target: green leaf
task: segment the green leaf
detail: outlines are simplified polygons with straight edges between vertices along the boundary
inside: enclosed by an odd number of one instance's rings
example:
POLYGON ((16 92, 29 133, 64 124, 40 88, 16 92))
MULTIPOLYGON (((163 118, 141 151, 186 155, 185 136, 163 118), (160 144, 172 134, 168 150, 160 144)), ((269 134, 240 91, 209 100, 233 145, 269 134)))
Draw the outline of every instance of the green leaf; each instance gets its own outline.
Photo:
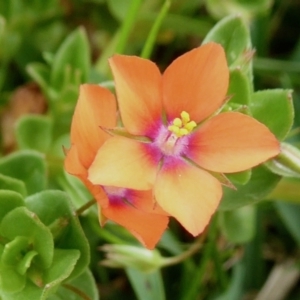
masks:
POLYGON ((278 175, 271 173, 265 166, 260 166, 252 169, 252 175, 250 181, 245 185, 236 185, 237 190, 230 189, 224 186, 224 191, 222 200, 219 207, 219 210, 229 210, 234 209, 251 204, 255 203, 262 200, 271 192, 279 181, 281 177, 278 175))
POLYGON ((238 183, 236 184, 244 185, 248 183, 251 177, 252 171, 250 170, 252 169, 240 172, 228 174, 226 174, 226 177, 234 184, 238 183))
POLYGON ((160 270, 154 272, 148 273, 144 273, 132 268, 127 268, 126 271, 128 277, 135 292, 138 299, 143 300, 151 300, 155 299, 158 300, 162 300, 166 299, 161 275, 160 270))
POLYGON ((51 233, 49 229, 38 219, 36 215, 24 207, 19 207, 6 214, 2 221, 0 225, 0 234, 8 240, 12 240, 19 236, 27 237, 33 250, 39 253, 33 260, 42 268, 47 268, 51 265, 53 257, 53 241, 51 233))
POLYGON ((22 256, 22 253, 26 252, 29 248, 29 241, 27 237, 20 236, 16 236, 12 241, 5 244, 3 252, 1 258, 1 263, 7 265, 15 266, 20 260, 22 256))
POLYGON ((249 81, 246 75, 238 68, 237 68, 230 71, 230 81, 228 90, 227 95, 232 97, 229 102, 228 104, 235 103, 243 105, 248 105, 250 101, 250 88, 249 81))
POLYGON ((52 191, 48 190, 31 196, 25 199, 26 205, 32 212, 36 213, 42 222, 51 229, 55 239, 55 247, 62 249, 76 249, 80 251, 80 257, 71 275, 71 279, 77 276, 87 267, 90 258, 89 253, 89 245, 78 219, 74 214, 74 210, 66 193, 59 191, 52 191))
POLYGON ((0 224, 1 222, 1 221, 7 213, 8 213, 14 209, 21 206, 25 206, 24 200, 20 194, 14 191, 2 190, 0 190, 0 224))
POLYGON ((65 88, 68 84, 72 83, 76 85, 83 82, 87 81, 90 68, 90 52, 88 40, 85 32, 83 28, 77 29, 67 37, 61 45, 54 57, 51 73, 50 80, 51 85, 56 91, 60 91, 65 88), (68 72, 68 68, 70 69, 68 72))
POLYGON ((51 143, 52 131, 52 124, 51 119, 45 116, 37 115, 25 115, 18 120, 16 126, 16 138, 20 149, 30 149, 39 151, 45 153, 48 151, 51 143))
POLYGON ((14 267, 1 264, 0 265, 1 270, 0 273, 0 294, 1 296, 1 292, 11 293, 15 293, 20 291, 25 287, 26 283, 26 278, 25 276, 20 274, 16 271, 14 267))
POLYGON ((300 246, 300 229, 299 231, 300 225, 300 217, 299 219, 300 213, 300 205, 298 204, 289 203, 277 201, 274 204, 282 220, 292 236, 293 236, 298 245, 300 246))
POLYGON ((30 63, 26 66, 26 70, 30 77, 37 83, 47 96, 49 95, 49 90, 51 87, 49 86, 50 76, 50 69, 46 64, 35 62, 37 63, 30 63))
POLYGON ((253 93, 251 100, 250 109, 254 118, 266 125, 275 135, 279 140, 283 140, 289 132, 292 126, 294 118, 294 111, 291 93, 291 90, 274 89, 270 90, 266 90, 253 93))
POLYGON ((245 24, 240 16, 234 15, 225 18, 218 22, 211 30, 204 39, 203 44, 210 42, 214 42, 218 43, 222 45, 225 51, 229 67, 241 65, 241 62, 247 62, 245 55, 251 46, 249 31, 245 24))
POLYGON ((65 282, 64 284, 60 285, 57 291, 46 300, 66 300, 64 299, 73 300, 81 300, 85 299, 80 295, 84 295, 91 300, 99 300, 98 290, 96 286, 95 281, 91 272, 87 269, 86 271, 76 278, 70 281, 65 282))
MULTIPOLYGON (((25 287, 20 291, 16 293, 5 293, 0 288, 0 294, 3 298, 3 300, 41 300, 48 300, 50 295, 54 293, 59 285, 65 280, 66 280, 72 271, 75 264, 79 256, 79 251, 75 250, 66 250, 56 249, 54 252, 53 261, 52 265, 43 273, 43 278, 40 279, 39 285, 34 284, 31 280, 27 280, 25 287)), ((9 273, 6 274, 9 280, 9 273)), ((70 300, 73 298, 63 298, 66 299, 70 300)))
POLYGON ((21 151, 15 152, 0 159, 0 172, 4 175, 18 179, 24 182, 26 186, 28 194, 32 194, 40 191, 46 188, 46 168, 45 159, 43 155, 37 152, 29 150, 23 150, 21 151))
POLYGON ((18 193, 24 197, 25 197, 27 193, 25 185, 23 181, 7 176, 0 174, 0 190, 10 190, 18 193))
POLYGON ((256 222, 255 213, 255 206, 245 206, 234 210, 220 212, 219 217, 219 221, 220 227, 223 233, 227 240, 233 243, 245 243, 250 241, 254 237, 255 231, 256 222))
POLYGON ((47 299, 50 294, 54 292, 54 288, 64 280, 68 278, 72 272, 80 255, 80 251, 76 250, 55 249, 54 252, 53 262, 50 268, 46 270, 43 276, 43 280, 45 284, 45 288, 42 295, 41 300, 47 299))

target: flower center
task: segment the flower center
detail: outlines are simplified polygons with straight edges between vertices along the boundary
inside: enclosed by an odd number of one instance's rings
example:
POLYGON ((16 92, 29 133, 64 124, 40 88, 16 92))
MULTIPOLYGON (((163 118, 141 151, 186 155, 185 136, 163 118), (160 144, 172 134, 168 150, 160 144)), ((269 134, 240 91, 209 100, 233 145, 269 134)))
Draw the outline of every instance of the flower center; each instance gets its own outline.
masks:
POLYGON ((176 137, 181 137, 187 135, 197 126, 196 122, 190 120, 190 115, 186 111, 182 111, 180 115, 182 117, 180 118, 175 118, 172 123, 172 124, 168 126, 168 130, 173 133, 176 137))
POLYGON ((163 154, 167 156, 179 156, 183 154, 186 149, 188 142, 189 137, 188 136, 197 125, 196 122, 190 120, 190 115, 184 111, 180 114, 180 118, 175 118, 168 127, 162 126, 155 140, 155 143, 163 154))

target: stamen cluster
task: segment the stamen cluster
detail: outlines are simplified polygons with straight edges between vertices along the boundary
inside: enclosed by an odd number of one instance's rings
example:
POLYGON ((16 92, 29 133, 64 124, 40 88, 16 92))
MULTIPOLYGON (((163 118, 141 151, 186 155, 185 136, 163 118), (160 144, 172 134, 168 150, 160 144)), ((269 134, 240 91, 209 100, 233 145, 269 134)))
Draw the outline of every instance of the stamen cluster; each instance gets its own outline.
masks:
POLYGON ((172 123, 173 124, 168 126, 168 130, 175 134, 177 137, 181 137, 187 135, 197 126, 196 122, 190 120, 190 115, 186 111, 182 111, 180 115, 182 117, 180 118, 175 118, 172 123))

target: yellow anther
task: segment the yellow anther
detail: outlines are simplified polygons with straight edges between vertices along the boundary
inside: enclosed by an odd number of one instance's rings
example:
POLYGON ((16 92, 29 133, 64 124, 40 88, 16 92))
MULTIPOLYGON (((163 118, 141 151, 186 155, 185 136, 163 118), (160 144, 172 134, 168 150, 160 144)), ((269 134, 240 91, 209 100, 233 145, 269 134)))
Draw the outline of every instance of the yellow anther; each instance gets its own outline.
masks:
POLYGON ((170 125, 169 127, 168 125, 168 130, 172 132, 178 136, 179 134, 180 128, 179 127, 174 125, 170 125))
POLYGON ((190 132, 197 126, 196 122, 192 121, 188 122, 188 123, 184 125, 184 129, 185 128, 190 132))
POLYGON ((185 112, 187 111, 182 111, 181 113, 181 117, 183 124, 185 124, 189 122, 190 121, 190 117, 189 113, 185 112))
POLYGON ((181 118, 175 118, 172 123, 172 125, 168 126, 168 130, 175 134, 177 137, 181 137, 185 135, 187 135, 197 126, 196 122, 192 121, 190 121, 190 117, 188 113, 186 111, 182 111, 181 115, 180 113, 181 118))
POLYGON ((178 127, 182 127, 182 120, 179 118, 175 118, 173 121, 173 125, 177 126, 178 127))
POLYGON ((179 131, 179 137, 183 136, 188 134, 190 132, 185 128, 180 128, 179 131))

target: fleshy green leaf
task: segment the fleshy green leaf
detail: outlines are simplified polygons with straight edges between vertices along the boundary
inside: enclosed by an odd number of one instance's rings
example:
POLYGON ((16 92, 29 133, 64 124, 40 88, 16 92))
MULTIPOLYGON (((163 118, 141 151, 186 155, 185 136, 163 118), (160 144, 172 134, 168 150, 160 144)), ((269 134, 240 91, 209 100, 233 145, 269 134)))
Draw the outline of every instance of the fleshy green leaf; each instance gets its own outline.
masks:
POLYGON ((42 295, 41 300, 47 299, 50 294, 53 293, 54 287, 61 283, 64 280, 69 277, 69 276, 73 270, 80 255, 80 252, 77 250, 73 250, 55 249, 54 252, 53 262, 50 268, 46 270, 43 276, 43 280, 45 283, 45 288, 42 295))
POLYGON ((237 190, 233 190, 225 187, 223 189, 224 191, 222 200, 219 207, 220 210, 231 210, 257 202, 263 200, 266 195, 271 192, 276 185, 279 181, 281 177, 280 176, 270 172, 265 166, 260 166, 252 169, 252 175, 250 181, 245 185, 236 185, 237 190))
POLYGON ((85 32, 83 28, 79 28, 69 35, 61 45, 54 57, 51 73, 50 79, 51 85, 56 91, 60 91, 67 85, 71 83, 76 84, 87 81, 90 68, 90 52, 88 40, 85 32))
POLYGON ((256 222, 255 213, 255 206, 245 206, 234 210, 220 212, 219 219, 220 223, 220 227, 224 235, 230 242, 235 243, 245 243, 250 241, 254 237, 255 231, 256 222))
POLYGON ((226 177, 234 184, 238 183, 236 184, 244 185, 248 183, 251 177, 252 172, 250 168, 249 170, 244 171, 235 173, 227 174, 226 173, 226 177))
MULTIPOLYGON (((73 269, 79 256, 79 251, 75 250, 66 250, 56 249, 54 252, 53 261, 52 265, 47 269, 43 275, 39 280, 38 284, 34 284, 31 280, 28 279, 24 288, 18 292, 14 293, 4 293, 3 290, 0 290, 1 299, 6 300, 44 300, 49 299, 49 296, 55 292, 57 287, 69 276, 73 269)), ((9 280, 9 273, 5 273, 7 274, 9 280)), ((66 299, 74 299, 72 298, 63 298, 66 299)))
POLYGON ((98 300, 99 298, 98 292, 92 273, 87 269, 86 271, 76 278, 70 281, 65 282, 64 284, 60 285, 57 291, 46 300, 63 300, 67 299, 72 300, 81 300, 83 299, 82 295, 84 295, 91 300, 98 300))
POLYGON ((5 244, 3 252, 1 258, 1 263, 7 265, 15 266, 20 260, 22 256, 22 253, 26 252, 29 248, 29 240, 27 237, 21 236, 17 236, 17 237, 12 240, 12 241, 5 244))
POLYGON ((271 130, 279 140, 283 140, 287 135, 292 127, 294 116, 293 102, 292 101, 291 90, 271 89, 273 90, 266 90, 253 93, 251 100, 250 109, 254 118, 263 123, 271 130))
POLYGON ((77 218, 74 214, 74 210, 66 193, 59 191, 52 191, 48 190, 28 197, 25 201, 27 206, 32 212, 36 213, 42 222, 51 229, 55 239, 55 247, 63 249, 75 249, 80 251, 80 257, 71 275, 72 278, 78 276, 87 266, 89 262, 89 245, 79 222, 77 218))
POLYGON ((51 119, 45 116, 37 115, 25 115, 19 119, 16 125, 16 137, 18 144, 21 149, 28 149, 35 150, 46 153, 48 150, 51 143, 52 131, 52 124, 51 119))
POLYGON ((24 201, 21 195, 18 193, 14 191, 2 190, 0 190, 0 224, 1 222, 1 221, 7 213, 8 213, 14 209, 21 206, 25 206, 24 201))
POLYGON ((52 262, 53 256, 53 241, 51 233, 49 229, 39 220, 35 214, 29 211, 24 207, 19 207, 6 214, 2 221, 0 225, 0 234, 8 240, 12 240, 19 236, 22 236, 27 238, 33 250, 39 253, 34 259, 37 264, 42 268, 46 268, 50 266, 52 262))
POLYGON ((25 185, 23 181, 7 176, 0 174, 0 190, 10 190, 18 193, 24 197, 25 197, 27 193, 25 185))
POLYGON ((25 183, 27 190, 28 194, 32 194, 40 191, 46 188, 46 167, 45 160, 43 155, 34 151, 24 150, 22 151, 15 152, 0 159, 0 172, 4 175, 12 177, 21 180, 25 183))
MULTIPOLYGON (((1 292, 12 293, 16 293, 20 291, 25 287, 26 281, 26 276, 22 275, 17 272, 16 271, 14 267, 1 264, 0 265, 1 269, 0 276, 0 294, 1 296, 1 292)), ((12 298, 10 299, 15 299, 13 298, 12 298)))
POLYGON ((237 68, 230 71, 230 82, 228 90, 227 95, 232 97, 229 102, 229 106, 232 103, 236 103, 242 105, 248 105, 250 101, 250 88, 249 81, 246 75, 238 68, 237 68))
POLYGON ((203 44, 210 42, 215 42, 220 44, 224 47, 229 67, 241 65, 241 62, 247 62, 247 56, 245 56, 249 50, 251 46, 250 38, 248 29, 244 23, 241 17, 236 15, 232 16, 228 16, 217 23, 207 35, 204 40, 203 44))

